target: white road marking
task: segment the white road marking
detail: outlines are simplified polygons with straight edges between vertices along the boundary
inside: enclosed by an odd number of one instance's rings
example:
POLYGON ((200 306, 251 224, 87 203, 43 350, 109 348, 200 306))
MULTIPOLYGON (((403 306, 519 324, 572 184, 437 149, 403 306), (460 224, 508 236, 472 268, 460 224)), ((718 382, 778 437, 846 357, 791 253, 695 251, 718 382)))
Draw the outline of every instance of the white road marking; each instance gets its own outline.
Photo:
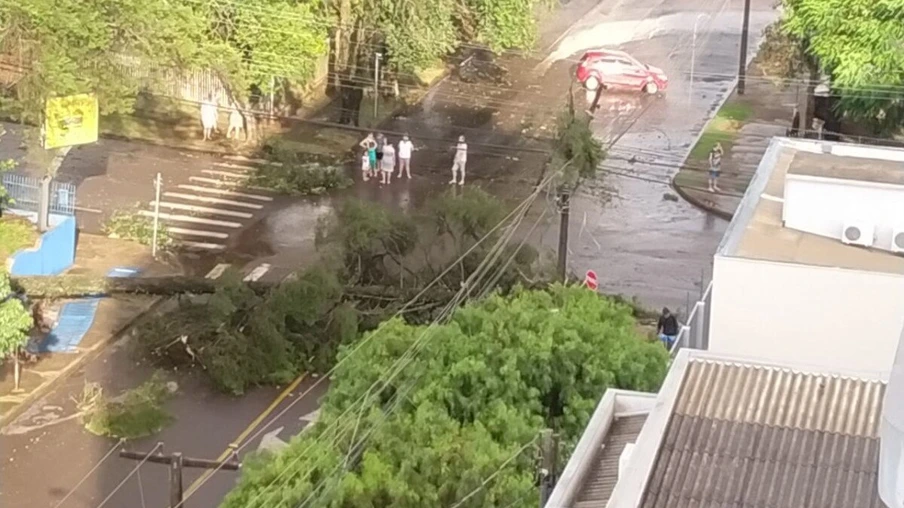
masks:
POLYGON ((220 277, 225 271, 225 270, 229 268, 230 264, 226 263, 222 263, 215 266, 206 276, 207 279, 216 279, 220 277))
POLYGON ((236 169, 247 171, 253 170, 255 168, 252 166, 235 164, 227 163, 214 163, 213 165, 217 167, 236 169))
POLYGON ((209 243, 188 241, 179 241, 178 244, 185 247, 189 247, 197 249, 208 250, 225 250, 225 245, 209 243))
POLYGON ((208 203, 228 205, 232 206, 257 210, 262 209, 263 205, 232 200, 205 196, 199 196, 191 194, 168 192, 164 192, 165 197, 177 198, 187 200, 208 203))
POLYGON ((216 232, 174 227, 168 227, 167 230, 170 233, 189 236, 194 236, 211 238, 224 239, 228 238, 229 234, 220 232, 216 232))
MULTIPOLYGON (((191 211, 216 215, 221 215, 246 219, 253 217, 253 213, 235 211, 194 205, 168 202, 161 201, 159 204, 161 208, 168 208, 178 210, 182 210, 191 211)), ((153 201, 148 204, 152 207, 156 204, 153 201)))
MULTIPOLYGON (((234 222, 216 220, 177 214, 160 213, 159 216, 160 219, 182 222, 188 222, 216 226, 234 228, 240 228, 242 224, 234 222)), ((141 210, 138 214, 149 217, 154 217, 154 212, 141 210)))
POLYGON ((208 170, 202 170, 202 173, 213 175, 224 176, 228 178, 234 178, 247 179, 251 178, 251 175, 233 172, 226 171, 208 170))
POLYGON ((269 202, 273 200, 272 197, 257 195, 222 189, 210 188, 192 185, 181 184, 177 186, 183 189, 206 193, 210 193, 231 196, 244 197, 261 201, 265 201, 269 202))
POLYGON ((276 166, 282 166, 283 164, 279 162, 256 158, 248 158, 243 156, 237 155, 227 155, 222 158, 230 160, 249 163, 260 164, 268 164, 276 166))
POLYGON ((320 412, 319 408, 299 418, 300 421, 306 422, 310 424, 316 422, 319 418, 320 412))
POLYGON ((263 435, 258 446, 258 451, 277 452, 287 447, 289 444, 278 437, 279 433, 283 431, 285 427, 279 427, 263 435))
POLYGON ((190 176, 189 179, 191 181, 198 182, 215 185, 231 186, 235 186, 240 185, 240 183, 217 179, 201 177, 194 176, 190 176))
POLYGON ((247 282, 253 282, 258 280, 271 269, 271 265, 267 263, 264 263, 259 266, 253 269, 243 280, 247 282))

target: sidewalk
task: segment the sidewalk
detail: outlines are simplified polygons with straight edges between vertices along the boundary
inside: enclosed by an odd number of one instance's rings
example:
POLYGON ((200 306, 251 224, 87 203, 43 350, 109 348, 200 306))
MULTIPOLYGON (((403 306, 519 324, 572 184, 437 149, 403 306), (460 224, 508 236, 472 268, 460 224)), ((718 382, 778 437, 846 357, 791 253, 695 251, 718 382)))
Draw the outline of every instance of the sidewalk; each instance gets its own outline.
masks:
MULTIPOLYGON (((52 349, 71 349, 71 352, 53 352, 36 354, 33 361, 25 362, 22 366, 19 392, 14 393, 13 363, 7 362, 0 366, 0 427, 10 422, 38 398, 53 389, 55 385, 92 358, 137 317, 152 307, 158 298, 135 295, 108 298, 54 301, 47 307, 49 317, 67 313, 67 306, 76 303, 81 306, 90 303, 90 315, 76 316, 80 326, 91 326, 87 330, 67 328, 61 319, 51 334, 52 340, 63 342, 66 347, 52 349)), ((78 241, 75 265, 66 273, 87 275, 104 276, 116 268, 136 270, 138 275, 157 276, 182 274, 182 270, 171 262, 155 261, 146 247, 135 243, 92 235, 80 234, 78 241)), ((31 350, 40 351, 48 337, 32 336, 31 350)))
POLYGON ((771 139, 776 136, 784 136, 790 125, 791 114, 796 97, 794 88, 781 89, 764 77, 755 59, 748 70, 745 94, 740 96, 734 91, 707 126, 702 135, 673 181, 675 188, 682 197, 696 206, 727 219, 732 217, 771 139), (709 192, 707 186, 708 154, 716 142, 721 142, 724 150, 721 176, 719 182, 721 192, 709 192))

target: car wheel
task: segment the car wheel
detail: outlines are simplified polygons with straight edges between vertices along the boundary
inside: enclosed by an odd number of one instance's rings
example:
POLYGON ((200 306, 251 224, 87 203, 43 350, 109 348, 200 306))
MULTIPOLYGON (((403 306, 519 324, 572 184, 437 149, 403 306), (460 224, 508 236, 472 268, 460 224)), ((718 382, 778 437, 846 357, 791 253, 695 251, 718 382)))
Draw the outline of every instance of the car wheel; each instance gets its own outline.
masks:
POLYGON ((594 76, 590 76, 584 81, 584 85, 586 89, 591 91, 595 91, 599 88, 600 84, 599 79, 594 76))
POLYGON ((652 95, 658 93, 659 89, 658 90, 658 85, 654 82, 651 81, 646 84, 644 88, 644 91, 648 94, 652 95))

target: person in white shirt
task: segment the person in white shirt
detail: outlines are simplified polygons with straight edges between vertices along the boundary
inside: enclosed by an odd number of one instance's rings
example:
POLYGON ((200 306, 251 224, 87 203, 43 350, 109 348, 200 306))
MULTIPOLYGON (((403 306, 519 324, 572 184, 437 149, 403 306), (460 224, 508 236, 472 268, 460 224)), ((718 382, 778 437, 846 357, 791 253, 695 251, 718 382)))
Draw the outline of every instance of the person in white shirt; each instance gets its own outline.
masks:
POLYGON ((391 143, 385 143, 383 150, 383 154, 381 162, 382 167, 381 184, 390 184, 393 172, 395 168, 395 150, 391 143))
POLYGON ((411 179, 410 170, 410 161, 413 148, 413 144, 410 140, 408 135, 406 133, 398 145, 399 171, 397 177, 401 178, 404 171, 407 178, 411 179))
POLYGON ((369 156, 366 150, 362 152, 361 163, 362 178, 365 182, 369 181, 372 171, 370 160, 369 156))
POLYGON ((236 141, 238 139, 240 134, 244 129, 244 119, 241 113, 235 104, 230 107, 230 112, 228 122, 227 139, 231 139, 234 133, 236 141))
POLYGON ((458 142, 455 148, 455 152, 452 169, 452 180, 448 183, 453 184, 458 183, 458 185, 464 185, 465 179, 467 156, 467 151, 468 147, 465 141, 465 137, 463 135, 458 137, 458 142), (461 174, 461 179, 457 183, 457 175, 460 170, 461 174))
POLYGON ((206 141, 211 139, 212 132, 217 129, 218 115, 218 109, 212 94, 208 94, 207 100, 202 103, 200 108, 202 128, 203 128, 203 139, 206 141))

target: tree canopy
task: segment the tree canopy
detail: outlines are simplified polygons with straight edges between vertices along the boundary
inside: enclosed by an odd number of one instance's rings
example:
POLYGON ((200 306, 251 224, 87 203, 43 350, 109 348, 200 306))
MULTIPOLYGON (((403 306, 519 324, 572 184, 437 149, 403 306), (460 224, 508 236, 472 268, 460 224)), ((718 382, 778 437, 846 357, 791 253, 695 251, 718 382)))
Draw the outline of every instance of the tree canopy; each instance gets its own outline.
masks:
POLYGON ((21 301, 17 298, 11 289, 9 275, 5 270, 0 270, 0 358, 5 358, 17 352, 19 348, 24 347, 27 343, 29 331, 33 325, 32 317, 21 301))
POLYGON ((843 112, 854 118, 867 120, 889 128, 900 127, 904 120, 904 32, 904 3, 899 0, 784 0, 783 31, 797 42, 805 53, 832 78, 832 87, 841 98, 840 107, 843 112))
POLYGON ((246 462, 240 483, 222 504, 227 508, 319 506, 358 507, 448 508, 475 491, 462 507, 533 506, 534 440, 541 428, 557 428, 569 449, 575 443, 606 388, 656 390, 664 376, 669 356, 659 344, 640 338, 630 308, 583 288, 554 286, 547 290, 518 290, 506 297, 496 295, 458 309, 447 324, 414 326, 397 319, 388 321, 356 343, 344 346, 318 421, 277 455, 264 455, 246 462))

